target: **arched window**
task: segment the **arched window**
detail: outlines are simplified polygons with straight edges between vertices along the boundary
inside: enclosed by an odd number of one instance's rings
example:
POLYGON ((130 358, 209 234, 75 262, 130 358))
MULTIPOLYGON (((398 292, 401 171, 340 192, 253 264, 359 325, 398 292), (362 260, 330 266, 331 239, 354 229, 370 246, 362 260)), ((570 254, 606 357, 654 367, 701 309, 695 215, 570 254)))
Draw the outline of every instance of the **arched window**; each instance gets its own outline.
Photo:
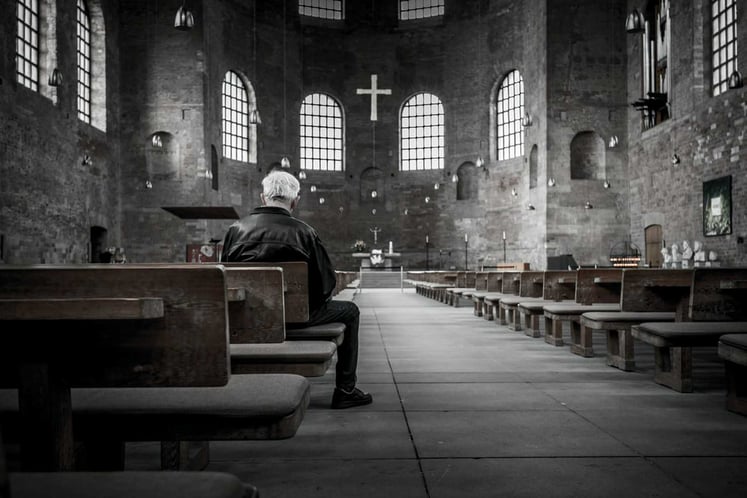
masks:
POLYGON ((343 171, 344 145, 344 130, 341 106, 331 96, 320 93, 315 93, 307 96, 302 102, 300 114, 300 168, 310 170, 333 171, 343 171))
POLYGON ((87 6, 85 0, 77 0, 77 27, 76 31, 77 73, 77 109, 79 119, 90 124, 91 120, 91 29, 90 18, 87 6))
POLYGON ((31 90, 38 91, 39 77, 39 49, 40 31, 39 4, 38 0, 18 0, 16 9, 17 15, 16 56, 16 67, 17 81, 31 90))
POLYGON ((669 118, 668 98, 671 85, 671 78, 669 68, 669 55, 671 51, 671 37, 670 0, 649 0, 645 13, 645 29, 642 35, 642 60, 643 64, 642 91, 642 98, 634 103, 635 107, 642 112, 643 129, 648 129, 660 123, 669 118))
POLYGON ((334 20, 344 20, 344 0, 299 0, 298 4, 299 14, 304 16, 334 20))
POLYGON ((496 127, 497 157, 499 161, 522 156, 524 152, 524 128, 522 121, 524 114, 524 93, 523 80, 518 70, 513 70, 504 78, 499 87, 496 100, 496 127))
POLYGON ((713 96, 718 95, 727 90, 729 77, 737 68, 737 0, 711 0, 712 22, 712 78, 713 96))
POLYGON ((570 147, 571 157, 571 180, 597 180, 605 178, 606 160, 606 150, 604 140, 596 133, 592 131, 585 131, 579 133, 572 139, 570 147))
POLYGON ((420 19, 445 15, 444 14, 444 0, 400 0, 399 19, 402 20, 407 20, 420 19))
POLYGON ((240 76, 235 71, 228 71, 224 78, 222 86, 222 153, 225 158, 249 163, 250 157, 250 134, 250 127, 255 134, 257 125, 249 125, 249 116, 250 108, 255 106, 254 98, 250 103, 250 95, 248 86, 240 76))
POLYGON ((443 105, 437 96, 426 93, 419 93, 410 98, 402 107, 400 122, 400 170, 405 171, 443 169, 445 153, 445 121, 443 105))

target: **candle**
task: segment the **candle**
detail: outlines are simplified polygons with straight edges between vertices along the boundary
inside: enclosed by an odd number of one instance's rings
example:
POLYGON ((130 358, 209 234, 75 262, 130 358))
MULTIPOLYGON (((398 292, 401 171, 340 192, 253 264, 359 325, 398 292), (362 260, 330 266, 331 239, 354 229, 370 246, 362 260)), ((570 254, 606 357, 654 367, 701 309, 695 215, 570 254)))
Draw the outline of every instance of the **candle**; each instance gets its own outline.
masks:
POLYGON ((505 240, 506 240, 506 233, 504 230, 502 233, 502 239, 505 240))
POLYGON ((426 245, 427 244, 429 243, 429 235, 426 235, 425 238, 426 245))
POLYGON ((389 253, 392 254, 393 252, 393 245, 392 241, 389 241, 389 253))
POLYGON ((466 241, 464 242, 468 242, 468 234, 465 234, 464 240, 466 241))

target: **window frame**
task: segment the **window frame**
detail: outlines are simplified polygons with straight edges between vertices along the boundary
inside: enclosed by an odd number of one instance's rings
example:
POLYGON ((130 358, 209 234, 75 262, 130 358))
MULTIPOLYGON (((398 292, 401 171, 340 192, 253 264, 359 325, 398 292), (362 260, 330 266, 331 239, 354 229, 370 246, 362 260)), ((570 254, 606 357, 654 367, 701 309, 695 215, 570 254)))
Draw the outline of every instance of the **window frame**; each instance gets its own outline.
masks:
POLYGON ((399 0, 398 17, 399 21, 406 22, 437 18, 445 15, 445 0, 399 0), (431 13, 435 9, 437 13, 431 13), (427 10, 429 15, 425 15, 427 10))
POLYGON ((250 104, 248 86, 239 73, 229 69, 224 76, 221 87, 221 151, 224 158, 242 162, 249 162, 250 154, 250 126, 249 122, 250 104), (232 106, 231 103, 239 103, 241 107, 232 106), (231 94, 227 93, 227 88, 234 90, 231 94))
POLYGON ((345 142, 346 141, 344 112, 341 103, 331 95, 323 92, 315 92, 309 94, 302 100, 299 112, 299 159, 300 169, 308 171, 333 172, 345 172, 345 142), (326 114, 310 112, 305 112, 316 108, 329 110, 326 114), (323 141, 328 145, 330 140, 340 145, 330 147, 321 145, 323 141), (334 164, 332 168, 321 166, 330 163, 334 164), (333 130, 333 137, 329 136, 329 130, 333 130), (304 142, 308 140, 312 142, 308 145, 304 142), (329 157, 331 151, 333 158, 329 157))
POLYGON ((736 0, 724 0, 725 8, 722 10, 718 8, 719 0, 710 0, 710 22, 711 30, 710 35, 711 49, 710 53, 711 71, 711 93, 714 97, 726 92, 729 88, 728 84, 731 74, 738 69, 738 13, 736 0), (733 19, 727 19, 730 13, 733 19), (720 58, 723 52, 724 58, 720 58), (723 19, 723 26, 720 24, 723 19), (724 40, 721 40, 723 34, 724 40), (731 56, 729 53, 731 48, 731 56))
POLYGON ((39 92, 40 69, 41 27, 40 0, 16 0, 16 49, 15 53, 16 69, 16 81, 32 91, 39 92))
POLYGON ((76 33, 77 89, 76 97, 78 118, 87 124, 91 124, 92 116, 92 76, 93 72, 92 65, 92 35, 90 11, 85 0, 77 0, 76 15, 76 33))
POLYGON ((399 115, 399 171, 405 172, 420 171, 436 171, 445 169, 446 146, 445 109, 442 101, 437 95, 427 92, 417 92, 407 99, 402 105, 399 115), (436 112, 425 114, 414 113, 406 116, 408 109, 422 109, 426 107, 436 106, 436 112), (427 149, 432 155, 435 150, 438 155, 428 157, 428 154, 422 155, 427 149), (414 118, 416 122, 414 126, 410 126, 409 120, 414 118), (415 146, 411 147, 409 141, 416 141, 415 146), (438 139, 438 144, 433 146, 433 139, 438 139), (423 118, 422 124, 418 124, 418 118, 423 118), (437 117, 436 123, 433 125, 433 116, 437 117), (429 128, 429 134, 424 133, 425 128, 429 128), (414 157, 410 157, 410 151, 414 151, 414 157), (415 130, 415 134, 411 136, 410 130, 415 130), (423 102, 418 102, 418 97, 422 97, 423 102), (422 144, 417 143, 422 139, 422 144), (429 140, 431 145, 426 145, 429 140), (409 165, 414 161, 414 166, 409 165), (424 99, 430 99, 427 103, 424 99))
POLYGON ((495 154, 498 161, 508 160, 523 156, 525 151, 525 128, 523 122, 526 107, 525 102, 525 93, 523 79, 518 69, 513 69, 504 76, 497 87, 495 103, 495 154), (519 100, 518 104, 514 105, 514 100, 519 100), (513 91, 519 86, 519 92, 513 91), (508 101, 508 107, 503 106, 508 101))
POLYGON ((298 10, 299 16, 327 21, 344 21, 346 17, 346 9, 345 0, 298 0, 298 10), (339 4, 339 9, 334 7, 338 6, 333 4, 339 4), (334 15, 339 12, 339 16, 334 15), (329 6, 330 2, 334 5, 329 6), (330 16, 326 14, 333 14, 330 16))

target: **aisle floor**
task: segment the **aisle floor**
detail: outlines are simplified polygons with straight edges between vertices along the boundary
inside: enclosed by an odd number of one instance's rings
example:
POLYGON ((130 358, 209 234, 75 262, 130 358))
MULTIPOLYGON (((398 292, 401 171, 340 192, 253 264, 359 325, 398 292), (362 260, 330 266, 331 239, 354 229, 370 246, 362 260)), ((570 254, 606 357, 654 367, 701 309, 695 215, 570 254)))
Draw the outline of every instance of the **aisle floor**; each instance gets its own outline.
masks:
MULTIPOLYGON (((326 376, 312 380, 312 403, 294 439, 264 442, 212 442, 210 470, 231 472, 260 488, 262 498, 319 497, 387 498, 516 497, 743 497, 747 489, 747 418, 725 411, 723 365, 712 350, 696 351, 696 393, 677 393, 653 382, 653 351, 636 342, 637 371, 623 372, 605 365, 605 337, 595 337, 595 358, 582 358, 570 353, 568 347, 557 347, 474 316, 469 307, 453 308, 423 297, 411 291, 367 289, 354 297, 361 310, 359 386, 374 395, 374 405, 346 410, 328 409, 334 384, 334 366, 326 376)), ((134 468, 158 468, 158 447, 152 444, 128 444, 128 460, 134 468)))

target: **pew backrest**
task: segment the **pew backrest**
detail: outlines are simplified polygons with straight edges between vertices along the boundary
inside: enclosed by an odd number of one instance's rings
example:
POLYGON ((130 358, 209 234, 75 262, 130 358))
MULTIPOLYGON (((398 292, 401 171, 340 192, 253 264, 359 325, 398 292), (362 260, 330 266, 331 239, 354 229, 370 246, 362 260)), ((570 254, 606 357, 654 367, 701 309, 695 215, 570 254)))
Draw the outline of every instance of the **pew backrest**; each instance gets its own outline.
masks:
POLYGON ((228 265, 226 269, 226 279, 228 290, 228 301, 230 340, 231 344, 254 343, 282 343, 285 339, 285 315, 284 271, 279 267, 252 267, 228 265))
POLYGON ((579 304, 589 305, 596 303, 620 303, 620 299, 622 280, 622 269, 608 268, 601 269, 591 268, 581 268, 577 270, 575 301, 579 304))
POLYGON ((694 270, 686 269, 623 269, 620 306, 623 312, 676 312, 678 319, 686 319, 686 312, 694 270))
POLYGON ((543 296, 543 290, 544 276, 542 271, 524 271, 519 273, 520 281, 519 291, 518 295, 521 297, 534 297, 538 298, 543 296))
MULTIPOLYGON (((157 386, 220 386, 229 382, 229 361, 225 269, 218 265, 69 265, 58 266, 42 265, 21 266, 0 265, 0 322, 4 331, 0 359, 4 369, 34 361, 61 362, 69 385, 78 387, 157 386), (52 306, 57 306, 60 319, 52 317, 52 306), (34 305, 39 305, 39 313, 34 312, 34 305)), ((13 384, 15 376, 4 371, 3 376, 13 384)))
POLYGON ((693 272, 692 284, 689 302, 689 316, 692 321, 747 321, 747 268, 695 268, 693 272))
POLYGON ((254 262, 232 262, 228 263, 222 263, 226 268, 241 267, 278 267, 283 269, 285 319, 286 323, 301 323, 309 321, 309 291, 308 270, 306 262, 270 262, 266 263, 254 262))
POLYGON ((502 273, 502 284, 500 292, 506 294, 518 295, 520 290, 520 286, 521 278, 520 276, 521 272, 515 271, 507 271, 502 273))
POLYGON ((573 270, 549 270, 544 272, 543 293, 543 299, 551 301, 571 300, 575 298, 577 272, 573 270))

